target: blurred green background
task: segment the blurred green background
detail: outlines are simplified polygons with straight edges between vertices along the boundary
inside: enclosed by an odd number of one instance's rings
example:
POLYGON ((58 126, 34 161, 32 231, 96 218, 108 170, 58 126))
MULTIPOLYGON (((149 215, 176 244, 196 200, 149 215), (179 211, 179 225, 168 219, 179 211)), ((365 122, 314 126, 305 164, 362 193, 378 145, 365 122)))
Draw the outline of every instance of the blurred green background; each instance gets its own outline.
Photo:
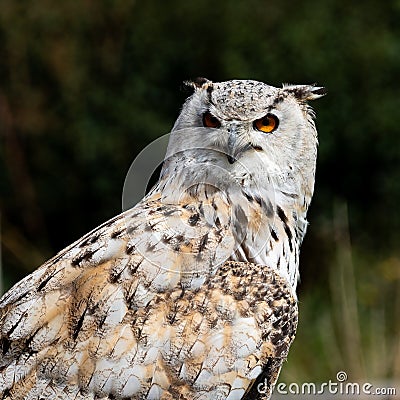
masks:
POLYGON ((33 1, 0 0, 0 164, 2 276, 4 291, 59 250, 102 222, 120 212, 122 188, 128 168, 140 150, 153 140, 169 131, 186 96, 181 89, 183 80, 204 76, 215 81, 236 78, 261 80, 278 87, 283 83, 317 83, 327 87, 329 95, 314 103, 320 142, 315 195, 309 215, 310 227, 302 249, 300 298, 300 323, 296 340, 280 380, 306 382, 333 380, 339 370, 346 371, 350 380, 400 381, 400 214, 399 210, 400 184, 400 1, 305 0, 297 2, 287 0, 209 1, 128 1, 124 0, 72 1, 39 0, 33 1))

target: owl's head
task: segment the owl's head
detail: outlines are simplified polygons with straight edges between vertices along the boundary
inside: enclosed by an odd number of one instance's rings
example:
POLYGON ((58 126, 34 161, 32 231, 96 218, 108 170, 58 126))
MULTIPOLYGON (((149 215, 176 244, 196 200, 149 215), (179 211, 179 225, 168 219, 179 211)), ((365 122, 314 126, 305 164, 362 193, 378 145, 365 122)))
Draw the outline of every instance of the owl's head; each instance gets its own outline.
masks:
MULTIPOLYGON (((190 176, 200 175, 206 171, 209 175, 211 170, 201 166, 207 164, 226 171, 237 179, 240 184, 250 189, 267 186, 272 183, 276 189, 293 197, 303 195, 310 198, 313 190, 317 147, 317 134, 314 122, 314 113, 308 104, 309 100, 317 99, 325 94, 324 88, 308 85, 284 85, 280 89, 258 81, 246 80, 235 80, 224 82, 212 82, 206 79, 199 79, 188 84, 194 91, 185 103, 172 131, 168 153, 176 161, 183 163, 190 176)), ((167 163, 166 168, 171 172, 171 165, 167 163)))

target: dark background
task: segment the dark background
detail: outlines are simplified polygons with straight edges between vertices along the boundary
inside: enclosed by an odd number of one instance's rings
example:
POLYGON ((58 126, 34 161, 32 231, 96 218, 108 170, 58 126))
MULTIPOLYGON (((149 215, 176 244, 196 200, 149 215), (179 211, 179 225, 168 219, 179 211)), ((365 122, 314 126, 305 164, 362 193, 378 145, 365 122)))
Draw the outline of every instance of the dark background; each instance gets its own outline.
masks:
POLYGON ((58 251, 97 225, 120 212, 123 183, 129 167, 137 154, 151 141, 169 131, 186 96, 181 89, 183 80, 203 76, 216 81, 236 78, 261 80, 278 87, 283 83, 317 83, 327 87, 329 95, 312 104, 316 111, 320 145, 315 195, 309 215, 310 226, 301 256, 300 319, 298 335, 280 380, 306 382, 334 380, 339 370, 347 371, 350 381, 378 380, 382 382, 400 380, 400 253, 399 249, 400 143, 399 125, 400 121, 400 1, 308 0, 297 2, 287 0, 209 1, 128 1, 124 0, 72 1, 39 0, 33 1, 0 0, 0 166, 2 275, 4 291, 58 251))

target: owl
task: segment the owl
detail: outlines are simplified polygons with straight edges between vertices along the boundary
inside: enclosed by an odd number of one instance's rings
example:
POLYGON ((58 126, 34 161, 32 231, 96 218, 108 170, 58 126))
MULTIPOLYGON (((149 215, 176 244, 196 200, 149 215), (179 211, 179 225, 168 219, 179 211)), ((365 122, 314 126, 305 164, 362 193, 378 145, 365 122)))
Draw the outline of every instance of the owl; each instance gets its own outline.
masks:
POLYGON ((158 182, 137 205, 101 225, 63 250, 13 287, 0 301, 0 399, 80 399, 214 400, 269 399, 294 337, 297 323, 296 287, 299 276, 299 249, 307 228, 306 214, 313 194, 317 149, 317 136, 313 112, 307 102, 324 95, 324 88, 307 85, 284 85, 281 89, 253 80, 235 80, 217 83, 202 78, 186 84, 194 91, 184 104, 171 132, 167 152, 158 182))

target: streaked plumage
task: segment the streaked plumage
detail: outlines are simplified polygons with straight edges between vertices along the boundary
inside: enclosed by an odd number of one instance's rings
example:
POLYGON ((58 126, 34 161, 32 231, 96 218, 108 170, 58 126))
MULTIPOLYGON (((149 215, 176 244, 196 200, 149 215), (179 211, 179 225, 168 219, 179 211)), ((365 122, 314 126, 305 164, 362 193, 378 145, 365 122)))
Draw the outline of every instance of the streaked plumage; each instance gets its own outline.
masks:
POLYGON ((312 112, 305 102, 322 95, 321 88, 310 86, 285 86, 281 90, 256 81, 232 81, 217 83, 203 80, 193 84, 194 94, 186 102, 172 132, 166 158, 159 182, 138 205, 100 226, 61 252, 12 288, 0 301, 0 393, 3 399, 241 399, 268 399, 270 395, 257 393, 257 383, 266 380, 268 388, 272 389, 295 334, 297 319, 296 285, 298 278, 299 249, 306 230, 306 213, 313 193, 317 139, 312 112), (276 124, 270 133, 261 132, 253 122, 271 114, 276 124))

